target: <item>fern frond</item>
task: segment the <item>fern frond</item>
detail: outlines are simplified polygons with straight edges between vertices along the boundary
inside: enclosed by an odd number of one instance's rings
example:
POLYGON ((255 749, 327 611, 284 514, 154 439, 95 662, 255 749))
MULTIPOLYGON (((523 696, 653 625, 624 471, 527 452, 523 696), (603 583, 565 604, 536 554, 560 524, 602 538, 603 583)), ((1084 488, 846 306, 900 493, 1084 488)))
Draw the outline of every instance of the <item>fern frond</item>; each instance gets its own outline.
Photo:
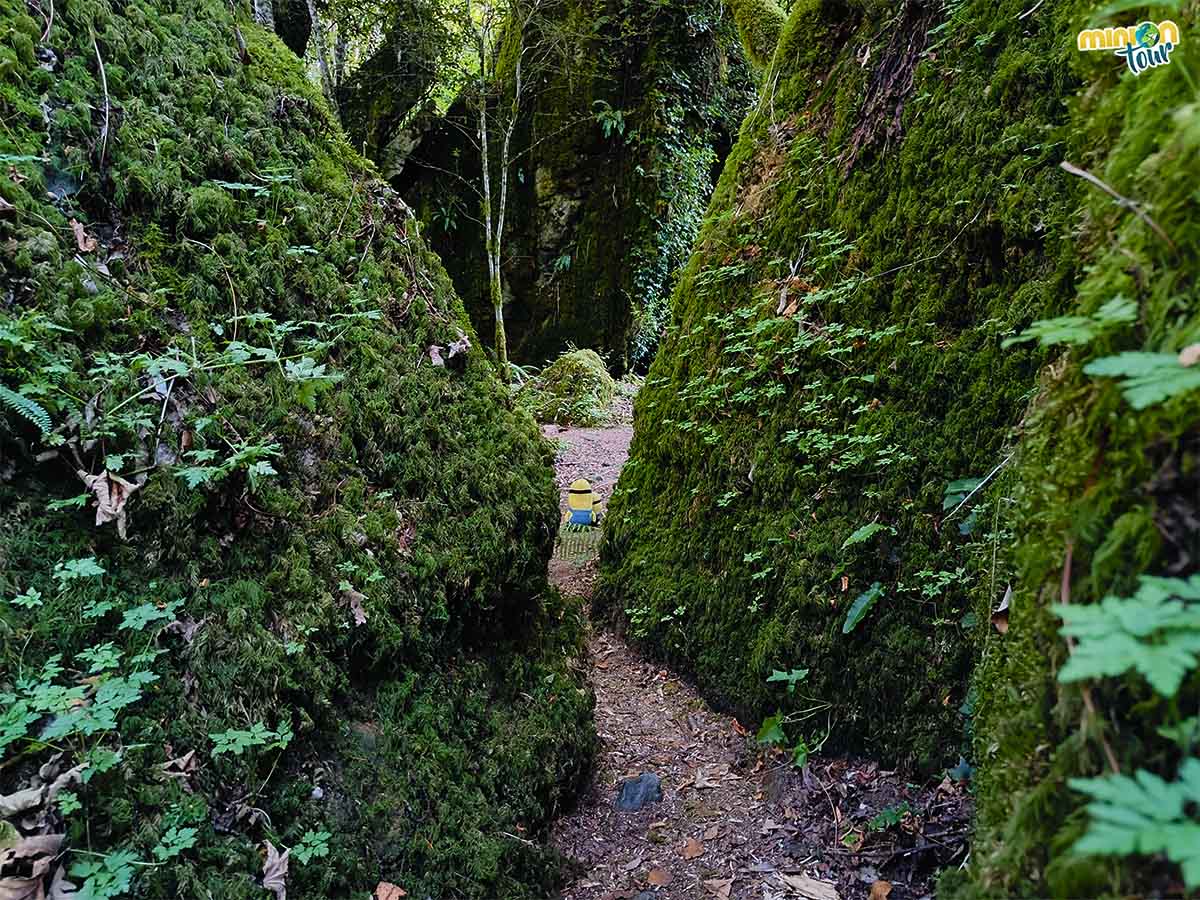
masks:
POLYGON ((52 425, 50 416, 40 404, 20 393, 0 385, 0 406, 5 406, 33 423, 43 433, 50 432, 52 425))

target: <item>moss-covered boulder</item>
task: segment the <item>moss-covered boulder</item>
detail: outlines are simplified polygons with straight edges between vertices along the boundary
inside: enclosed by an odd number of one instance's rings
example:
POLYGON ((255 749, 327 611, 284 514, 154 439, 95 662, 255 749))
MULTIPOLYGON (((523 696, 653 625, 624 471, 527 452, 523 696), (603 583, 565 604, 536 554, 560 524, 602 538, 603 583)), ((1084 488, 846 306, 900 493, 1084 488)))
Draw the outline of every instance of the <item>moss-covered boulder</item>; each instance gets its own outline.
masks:
POLYGON ((969 540, 967 516, 946 505, 951 483, 985 475, 1007 457, 1008 429, 1020 419, 1042 356, 1024 346, 1002 351, 1001 338, 1032 318, 1064 306, 1078 263, 1070 228, 1080 186, 1056 166, 1071 147, 1058 139, 1074 80, 1064 34, 1074 19, 1061 3, 1018 23, 1019 9, 966 5, 947 23, 933 7, 898 3, 887 16, 850 4, 812 1, 794 6, 764 81, 770 87, 745 122, 674 300, 672 325, 637 401, 633 451, 610 506, 604 561, 609 606, 633 621, 635 633, 696 674, 709 695, 754 718, 789 700, 768 678, 774 669, 809 668, 808 692, 835 705, 829 747, 850 747, 929 767, 955 761, 965 748, 963 706, 975 641, 962 545, 969 540), (847 634, 849 613, 859 599, 874 606, 847 634), (967 35, 996 30, 982 50, 967 35))
MULTIPOLYGON (((590 700, 571 664, 580 642, 579 612, 547 590, 544 573, 558 515, 547 446, 495 378, 448 279, 402 203, 352 150, 293 53, 219 0, 59 0, 52 25, 20 0, 0 0, 0 535, 0 795, 64 778, 6 825, 64 835, 66 855, 47 868, 93 888, 133 878, 137 897, 257 898, 284 880, 292 898, 362 897, 386 880, 417 896, 546 896, 558 867, 537 842, 591 750, 590 700)), ((31 874, 19 859, 0 879, 31 874)))
POLYGON ((527 382, 518 393, 518 403, 528 409, 538 422, 580 426, 594 426, 609 420, 616 391, 616 383, 608 371, 603 359, 593 349, 567 351, 536 377, 527 382))
MULTIPOLYGON (((686 261, 714 180, 753 94, 753 84, 731 16, 719 0, 646 4, 627 0, 565 0, 545 7, 568 45, 525 105, 514 138, 504 255, 505 317, 510 356, 515 362, 540 364, 554 358, 569 345, 594 347, 606 353, 615 369, 647 364, 667 319, 668 300, 678 268, 686 261)), ((422 140, 393 182, 418 211, 431 244, 442 256, 479 333, 490 343, 493 317, 479 208, 480 160, 474 143, 471 113, 460 103, 422 140)), ((500 66, 499 77, 512 79, 512 69, 500 66)))
MULTIPOLYGON (((1055 604, 1095 604, 1111 596, 1121 609, 1146 602, 1145 576, 1195 579, 1200 563, 1200 376, 1184 347, 1200 351, 1200 197, 1179 188, 1200 166, 1200 110, 1186 73, 1200 67, 1194 6, 1175 17, 1184 35, 1169 64, 1133 78, 1111 53, 1094 53, 1077 64, 1089 87, 1071 102, 1071 124, 1084 141, 1073 163, 1104 183, 1087 187, 1074 238, 1088 267, 1069 293, 1071 315, 1091 318, 1090 333, 1066 344, 1062 332, 1050 336, 1052 358, 1037 380, 1012 461, 980 506, 979 519, 992 523, 976 545, 972 567, 976 614, 985 624, 1007 586, 1012 586, 1006 633, 981 625, 979 661, 971 689, 978 804, 972 866, 943 883, 945 896, 979 898, 995 896, 1120 897, 1179 891, 1180 869, 1159 855, 1153 835, 1143 841, 1144 858, 1100 857, 1067 852, 1089 827, 1084 795, 1068 789, 1067 779, 1152 774, 1169 785, 1149 799, 1159 836, 1177 827, 1175 863, 1188 846, 1193 893, 1200 879, 1200 834, 1195 795, 1172 822, 1170 804, 1181 796, 1178 780, 1186 761, 1200 758, 1200 672, 1184 663, 1179 693, 1166 698, 1142 675, 1117 664, 1110 676, 1063 683, 1057 677, 1075 653, 1096 653, 1079 637, 1073 651, 1062 638, 1055 604), (1101 375, 1129 353, 1150 354, 1140 397, 1131 379, 1101 375), (1130 311, 1120 322, 1104 316, 1116 300, 1130 311), (1136 200, 1136 211, 1113 202, 1109 189, 1136 200), (1144 393, 1157 380, 1157 400, 1144 393)), ((1147 627, 1135 657, 1148 667, 1165 637, 1144 607, 1129 614, 1131 630, 1147 627)), ((1108 20, 1079 15, 1078 27, 1141 21, 1137 13, 1108 20)), ((1111 644, 1100 654, 1116 663, 1121 645, 1111 644)), ((1194 611, 1200 590, 1194 583, 1189 602, 1194 611)), ((1078 329, 1080 319, 1067 319, 1057 326, 1078 329)))
MULTIPOLYGON (((1169 64, 1133 77, 1112 53, 1081 54, 1074 37, 1084 27, 1113 23, 1091 3, 964 2, 946 7, 809 0, 794 5, 767 73, 762 101, 746 122, 717 189, 703 233, 674 299, 673 323, 636 404, 634 446, 606 518, 602 604, 648 645, 694 672, 710 696, 753 718, 775 710, 797 716, 812 701, 792 699, 771 672, 809 669, 802 694, 832 703, 829 723, 786 725, 791 741, 831 733, 827 748, 853 748, 933 769, 965 755, 978 766, 979 819, 971 866, 943 884, 948 896, 1116 896, 1170 889, 1180 871, 1162 858, 1107 860, 1071 852, 1090 818, 1068 778, 1143 771, 1172 783, 1196 748, 1179 729, 1196 708, 1198 677, 1192 668, 1173 699, 1158 696, 1137 673, 1061 685, 1056 678, 1070 652, 1051 605, 1134 597, 1143 576, 1191 576, 1198 568, 1195 479, 1200 401, 1180 352, 1200 339, 1196 196, 1177 187, 1197 162, 1197 118, 1187 37, 1196 9, 1180 10, 1182 39, 1169 64), (1177 395, 1144 408, 1149 383, 1169 383, 1177 395)), ((1138 843, 1094 837, 1092 847, 1136 847, 1138 843)), ((1195 816, 1177 784, 1180 817, 1195 816)), ((1179 830, 1173 858, 1179 863, 1188 831, 1179 830)))

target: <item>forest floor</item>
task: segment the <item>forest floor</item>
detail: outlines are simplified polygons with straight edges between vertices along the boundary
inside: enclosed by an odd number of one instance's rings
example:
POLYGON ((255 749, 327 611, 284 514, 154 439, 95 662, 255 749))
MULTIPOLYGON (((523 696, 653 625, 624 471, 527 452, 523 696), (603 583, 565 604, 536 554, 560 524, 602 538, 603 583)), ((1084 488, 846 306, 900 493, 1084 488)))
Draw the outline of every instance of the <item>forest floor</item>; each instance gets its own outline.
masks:
MULTIPOLYGON (((970 801, 965 785, 947 776, 917 783, 870 760, 816 755, 800 770, 784 754, 759 747, 753 736, 757 723, 743 723, 709 707, 685 678, 642 655, 619 635, 594 624, 589 641, 589 678, 596 695, 596 722, 601 744, 593 774, 575 809, 557 823, 551 842, 574 864, 575 878, 563 891, 562 900, 839 900, 914 900, 932 896, 938 871, 966 860, 970 801), (629 812, 616 808, 622 782, 645 775, 661 787, 661 797, 629 812)), ((556 467, 564 512, 567 486, 578 477, 587 478, 606 504, 628 452, 632 429, 620 413, 610 428, 573 429, 547 426, 543 433, 560 444, 556 467)), ((595 584, 597 540, 554 555, 550 578, 565 593, 589 601, 595 584)))

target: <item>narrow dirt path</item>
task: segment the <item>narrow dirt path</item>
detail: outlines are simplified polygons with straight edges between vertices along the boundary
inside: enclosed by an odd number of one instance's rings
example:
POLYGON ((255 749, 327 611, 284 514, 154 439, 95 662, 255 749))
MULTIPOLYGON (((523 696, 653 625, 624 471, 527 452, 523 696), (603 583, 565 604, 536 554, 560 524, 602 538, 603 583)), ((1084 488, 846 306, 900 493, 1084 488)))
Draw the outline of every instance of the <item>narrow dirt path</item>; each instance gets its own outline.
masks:
MULTIPOLYGON (((601 746, 592 780, 577 808, 558 822, 552 840, 556 848, 576 863, 577 877, 562 893, 563 900, 839 900, 914 900, 931 896, 938 869, 963 862, 969 810, 965 787, 948 777, 917 785, 871 761, 818 756, 798 770, 781 754, 762 750, 741 723, 708 707, 694 689, 676 674, 644 658, 617 635, 596 628, 589 639, 590 679, 597 698, 596 717, 601 746), (639 778, 652 798, 639 809, 623 810, 616 803, 622 783, 639 778)), ((546 436, 559 442, 557 474, 565 511, 566 487, 576 478, 588 478, 606 503, 628 451, 632 428, 618 426, 594 429, 545 428, 546 436)), ((593 555, 559 558, 551 562, 551 579, 565 592, 589 600, 597 573, 593 555)))

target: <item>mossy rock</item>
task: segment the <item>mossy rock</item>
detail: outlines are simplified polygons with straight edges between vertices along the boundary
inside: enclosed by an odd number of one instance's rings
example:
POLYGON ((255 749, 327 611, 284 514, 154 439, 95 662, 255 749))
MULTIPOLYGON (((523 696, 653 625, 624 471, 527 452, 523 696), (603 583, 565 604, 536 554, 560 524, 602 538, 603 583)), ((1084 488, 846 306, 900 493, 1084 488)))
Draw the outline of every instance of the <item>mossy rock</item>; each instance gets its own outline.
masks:
MULTIPOLYGON (((289 897, 365 897, 381 879, 401 885, 413 896, 546 897, 559 876, 559 860, 538 844, 550 818, 572 795, 594 744, 590 697, 572 663, 582 649, 582 611, 547 588, 545 573, 558 517, 550 454, 534 423, 499 382, 439 261, 426 247, 407 208, 352 149, 297 57, 221 0, 73 0, 57 4, 48 53, 36 50, 47 23, 20 0, 0 0, 0 160, 16 174, 0 182, 0 270, 0 384, 26 401, 0 404, 0 688, 0 716, 12 713, 26 680, 57 654, 67 668, 53 678, 87 692, 85 650, 106 644, 149 675, 116 727, 65 745, 67 765, 94 748, 122 754, 77 790, 82 807, 66 816, 66 865, 120 849, 148 862, 168 829, 195 829, 194 842, 164 864, 137 868, 137 897, 261 898, 262 842, 294 849, 308 832, 329 832, 327 855, 290 861, 289 897), (124 538, 90 506, 82 478, 105 470, 137 486, 124 505, 124 538), (261 726, 276 737, 222 754, 212 735, 261 726), (477 348, 439 367, 430 352, 464 336, 477 348), (83 558, 105 574, 71 581, 56 565, 83 558), (194 751, 195 768, 163 779, 163 765, 194 751), (52 418, 56 436, 42 434, 31 402, 52 418), (41 605, 12 602, 31 588, 41 592, 41 605)), ((51 751, 22 740, 4 749, 0 794, 24 787, 51 751)))
MULTIPOLYGON (((1156 729, 1197 704, 1198 675, 1190 674, 1176 710, 1132 676, 1091 685, 1100 716, 1087 715, 1078 686, 1060 686, 1054 677, 1068 651, 1049 606, 1062 598, 1064 564, 1073 604, 1131 594, 1138 574, 1195 573, 1200 549, 1182 522, 1194 516, 1195 477, 1200 406, 1195 392, 1136 414, 1110 382, 1081 372, 1088 360, 1124 350, 1175 352, 1200 338, 1197 198, 1176 186, 1197 163, 1192 49, 1177 47, 1171 64, 1132 79, 1111 54, 1079 54, 1072 37, 1099 14, 1091 3, 1029 4, 972 2, 937 7, 814 0, 793 5, 765 81, 773 87, 746 121, 710 206, 708 221, 674 298, 673 323, 636 403, 634 445, 605 519, 600 606, 658 653, 693 672, 708 695, 750 719, 800 705, 765 682, 771 671, 805 667, 807 694, 833 703, 828 749, 864 751, 935 772, 963 754, 978 765, 978 818, 970 866, 941 886, 947 896, 1120 896, 1149 892, 1179 876, 1163 861, 1080 858, 1070 847, 1088 825, 1082 797, 1067 788, 1067 778, 1105 774, 1107 742, 1124 772, 1144 768, 1171 779, 1180 753, 1156 729), (1093 313, 1118 294, 1137 301, 1138 321, 1082 347, 1003 346, 1033 320, 1093 313), (1113 204, 1109 195, 1059 167, 1066 160, 1146 207, 1156 226, 1113 204), (845 634, 854 600, 878 582, 884 596, 845 634), (1003 636, 989 622, 1009 583, 1014 587, 1009 629, 1003 636), (988 479, 969 501, 957 481, 988 479)), ((1178 15, 1185 33, 1195 20, 1191 8, 1178 15)))
POLYGON ((616 393, 616 382, 610 374, 602 358, 592 349, 567 351, 520 390, 517 397, 518 403, 529 410, 537 421, 562 425, 588 427, 602 424, 610 419, 612 406, 616 393))

